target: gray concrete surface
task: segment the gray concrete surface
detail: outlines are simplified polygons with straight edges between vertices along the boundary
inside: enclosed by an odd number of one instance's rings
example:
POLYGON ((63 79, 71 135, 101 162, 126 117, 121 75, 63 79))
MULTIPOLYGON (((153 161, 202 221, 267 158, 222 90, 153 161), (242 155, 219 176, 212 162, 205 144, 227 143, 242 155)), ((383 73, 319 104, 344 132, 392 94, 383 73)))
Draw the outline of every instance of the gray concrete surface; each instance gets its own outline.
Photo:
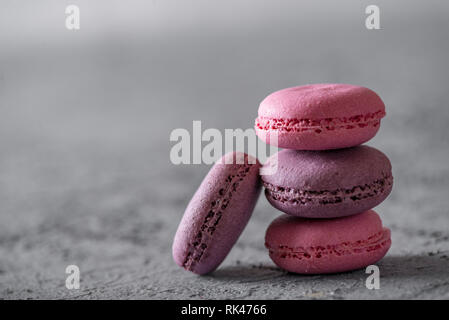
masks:
POLYGON ((449 298, 449 175, 448 88, 449 78, 448 5, 441 2, 377 1, 382 10, 381 31, 368 31, 362 26, 365 1, 350 1, 336 8, 330 1, 318 6, 308 2, 270 2, 264 6, 223 2, 217 5, 195 0, 190 5, 171 2, 114 2, 106 8, 101 0, 91 4, 79 0, 84 19, 81 30, 76 35, 64 30, 60 14, 66 4, 49 1, 33 2, 3 1, 0 13, 0 246, 0 299, 312 299, 316 298, 337 299, 442 299, 449 298), (369 143, 386 153, 392 161, 395 180, 392 195, 376 209, 392 232, 393 245, 387 256, 380 262, 381 290, 366 290, 364 270, 335 275, 303 276, 284 273, 272 264, 263 245, 264 232, 269 223, 279 214, 261 197, 251 220, 232 252, 217 271, 205 277, 196 276, 178 268, 171 260, 171 240, 187 203, 209 168, 205 165, 174 166, 169 160, 169 133, 176 128, 191 128, 193 120, 203 120, 203 128, 251 128, 260 101, 270 92, 289 86, 315 82, 344 82, 368 86, 379 93, 387 105, 387 116, 378 135, 369 143), (81 290, 66 290, 65 269, 68 264, 77 264, 81 271, 81 290))

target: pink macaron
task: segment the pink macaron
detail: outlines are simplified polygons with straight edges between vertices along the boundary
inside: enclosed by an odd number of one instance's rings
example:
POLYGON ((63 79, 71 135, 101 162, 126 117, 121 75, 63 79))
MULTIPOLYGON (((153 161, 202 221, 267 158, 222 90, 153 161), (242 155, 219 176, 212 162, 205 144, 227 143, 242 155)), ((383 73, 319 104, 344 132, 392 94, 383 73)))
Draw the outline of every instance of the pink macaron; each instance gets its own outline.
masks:
POLYGON ((380 217, 372 209, 359 214, 337 219, 307 219, 284 215, 280 216, 271 223, 267 230, 265 238, 265 245, 269 251, 270 257, 276 265, 283 269, 294 273, 307 274, 319 274, 343 272, 362 268, 375 263, 384 257, 391 245, 390 230, 383 227, 380 217))
POLYGON ((259 174, 260 164, 255 158, 239 152, 233 152, 225 155, 215 164, 204 179, 188 205, 177 230, 172 247, 172 252, 174 260, 177 264, 185 269, 198 274, 205 274, 215 270, 225 258, 235 243, 245 227, 252 213, 260 193, 261 185, 259 174))
POLYGON ((389 160, 380 150, 364 145, 355 147, 335 150, 315 151, 283 150, 269 158, 264 166, 270 167, 277 161, 277 170, 273 175, 262 175, 263 183, 267 200, 276 208, 291 215, 310 218, 328 218, 341 217, 362 212, 372 208, 384 201, 391 192, 393 183, 392 168, 389 160))
POLYGON ((301 150, 322 150, 344 148, 359 145, 373 138, 379 129, 381 120, 385 115, 385 105, 378 95, 373 91, 367 88, 348 84, 314 84, 289 88, 274 92, 268 96, 261 102, 258 112, 258 116, 255 122, 255 130, 260 139, 267 143, 274 144, 282 148, 301 150))

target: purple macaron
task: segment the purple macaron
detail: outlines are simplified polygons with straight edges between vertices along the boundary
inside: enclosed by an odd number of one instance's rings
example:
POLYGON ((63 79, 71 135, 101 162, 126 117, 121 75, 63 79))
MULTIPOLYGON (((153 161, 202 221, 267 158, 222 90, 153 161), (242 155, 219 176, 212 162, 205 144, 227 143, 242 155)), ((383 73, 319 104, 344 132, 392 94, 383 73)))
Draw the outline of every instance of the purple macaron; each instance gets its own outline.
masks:
POLYGON ((266 196, 269 202, 276 208, 291 215, 309 218, 330 218, 346 216, 366 211, 380 204, 391 192, 393 181, 390 161, 383 153, 374 148, 366 146, 358 146, 351 148, 322 151, 309 151, 283 150, 271 157, 265 165, 272 166, 274 161, 278 160, 278 166, 275 174, 262 176, 266 196))
POLYGON ((261 183, 259 175, 260 163, 254 158, 243 153, 233 152, 225 155, 214 165, 205 178, 189 203, 175 235, 172 251, 175 262, 182 267, 197 274, 206 274, 216 269, 225 258, 239 237, 246 225, 253 211, 261 190, 261 183))

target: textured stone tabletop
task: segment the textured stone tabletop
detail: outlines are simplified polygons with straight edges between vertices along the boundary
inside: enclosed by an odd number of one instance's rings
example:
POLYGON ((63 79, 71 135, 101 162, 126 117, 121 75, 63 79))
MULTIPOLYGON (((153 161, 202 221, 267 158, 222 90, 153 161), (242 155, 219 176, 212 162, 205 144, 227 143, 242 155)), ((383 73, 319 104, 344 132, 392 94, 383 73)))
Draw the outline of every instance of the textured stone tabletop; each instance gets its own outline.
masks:
MULTIPOLYGON (((0 12, 0 30, 11 29, 11 34, 0 34, 0 202, 0 298, 5 299, 111 299, 334 299, 357 298, 368 299, 449 298, 449 129, 448 85, 449 81, 447 5, 392 6, 388 1, 380 2, 384 14, 382 31, 367 31, 363 25, 363 6, 355 1, 343 8, 289 8, 285 2, 274 17, 270 15, 273 8, 267 7, 246 20, 243 12, 233 16, 224 3, 217 8, 202 4, 212 17, 223 11, 220 19, 205 18, 193 9, 186 10, 178 24, 168 26, 155 18, 162 12, 176 13, 153 2, 154 16, 130 18, 135 12, 125 12, 123 20, 102 11, 101 16, 115 17, 123 29, 93 18, 100 7, 84 5, 92 10, 78 34, 50 30, 61 28, 56 13, 48 13, 47 23, 37 32, 16 21, 19 9, 7 4, 0 12), (364 270, 332 275, 308 276, 288 274, 275 267, 264 248, 264 234, 267 226, 279 213, 261 196, 249 224, 226 260, 213 274, 201 277, 186 272, 175 265, 171 257, 172 238, 188 201, 209 169, 206 165, 174 165, 169 162, 170 132, 177 127, 192 130, 192 120, 201 120, 204 128, 251 128, 260 102, 271 91, 290 86, 318 82, 342 82, 368 86, 380 94, 387 107, 387 115, 378 134, 369 144, 383 151, 391 159, 395 181, 392 195, 376 209, 392 233, 392 248, 380 263, 380 290, 367 290, 364 270), (71 263, 80 267, 81 285, 80 290, 67 290, 65 268, 71 263), (273 19, 271 27, 263 24, 268 16, 273 19)), ((35 8, 37 15, 46 11, 44 6, 35 8)))

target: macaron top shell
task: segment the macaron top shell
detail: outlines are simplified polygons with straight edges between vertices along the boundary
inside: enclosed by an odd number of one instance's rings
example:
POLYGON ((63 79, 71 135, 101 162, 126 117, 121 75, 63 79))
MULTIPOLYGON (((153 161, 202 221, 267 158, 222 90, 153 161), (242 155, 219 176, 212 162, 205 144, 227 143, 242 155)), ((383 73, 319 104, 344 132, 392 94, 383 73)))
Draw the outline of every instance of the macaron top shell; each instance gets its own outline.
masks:
POLYGON ((313 120, 320 119, 324 120, 332 118, 340 119, 363 115, 372 114, 377 118, 382 118, 385 114, 385 105, 378 95, 373 91, 364 87, 346 84, 315 84, 311 85, 299 86, 280 90, 273 93, 268 96, 261 102, 258 113, 259 117, 263 118, 284 119, 306 119, 313 120))
POLYGON ((290 216, 291 215, 283 215, 277 218, 272 222, 267 230, 266 237, 266 243, 271 247, 283 246, 287 245, 291 247, 301 247, 305 248, 310 247, 339 245, 345 243, 357 243, 357 241, 362 241, 383 232, 384 229, 380 218, 374 210, 369 210, 362 213, 341 218, 327 219, 308 219, 290 216))
POLYGON ((302 151, 285 149, 270 157, 265 165, 269 166, 273 165, 274 160, 278 162, 277 172, 272 175, 265 175, 261 177, 263 181, 272 185, 292 188, 300 190, 330 190, 351 188, 358 185, 363 186, 378 179, 384 178, 391 179, 391 164, 388 158, 380 151, 374 148, 367 146, 358 146, 356 147, 325 151, 302 151))

